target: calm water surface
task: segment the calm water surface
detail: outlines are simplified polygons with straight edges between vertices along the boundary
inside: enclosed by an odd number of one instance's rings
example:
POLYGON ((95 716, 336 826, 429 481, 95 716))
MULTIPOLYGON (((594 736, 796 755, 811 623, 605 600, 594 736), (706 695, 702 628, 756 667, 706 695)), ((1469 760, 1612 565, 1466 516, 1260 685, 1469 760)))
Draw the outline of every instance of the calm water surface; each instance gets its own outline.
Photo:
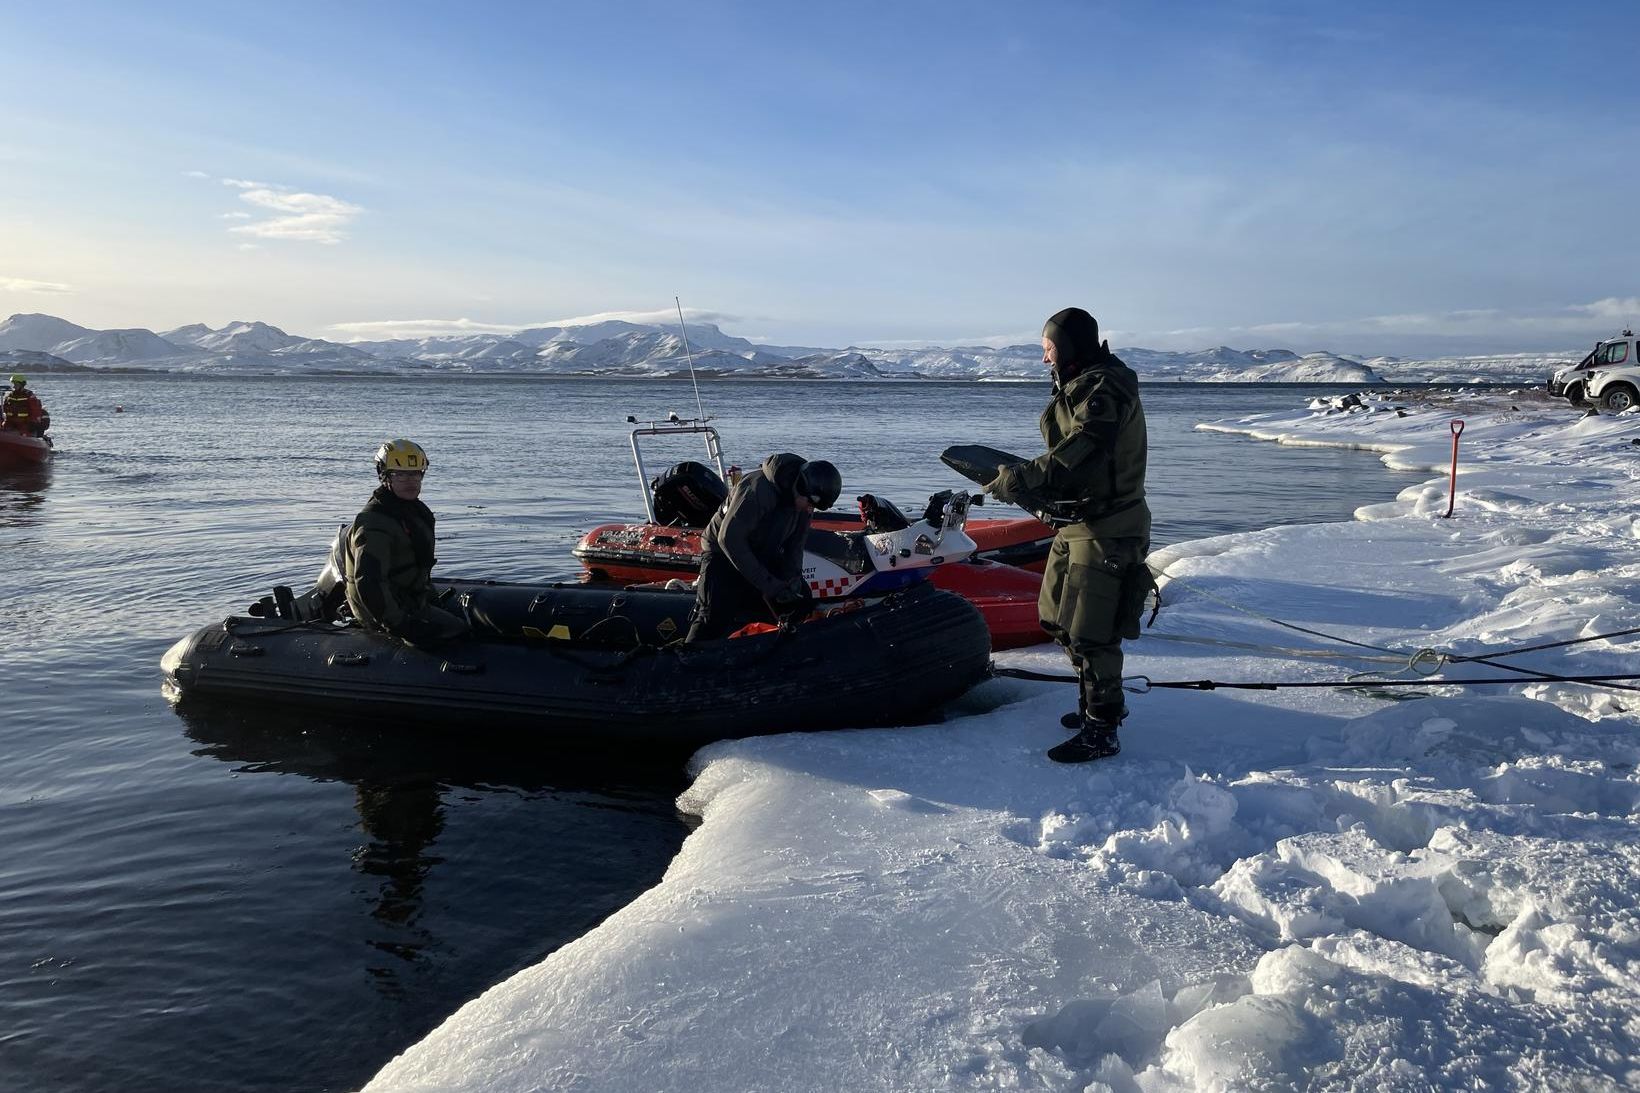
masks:
MULTIPOLYGON (((5 690, 0 756, 0 1090, 324 1090, 354 1088, 470 997, 584 932, 658 880, 688 830, 671 803, 683 785, 681 756, 656 755, 646 766, 569 759, 516 739, 455 741, 393 725, 335 724, 300 714, 179 715, 161 698, 158 659, 176 638, 242 608, 278 583, 306 586, 338 524, 350 520, 373 486, 371 454, 379 440, 405 434, 423 443, 434 462, 423 496, 439 515, 441 574, 535 580, 574 572, 568 550, 588 525, 642 514, 623 421, 694 408, 688 382, 399 378, 291 380, 162 376, 40 376, 35 386, 54 415, 59 454, 47 473, 0 475, 0 674, 5 690)), ((731 458, 749 467, 774 449, 834 460, 846 474, 845 497, 871 490, 911 504, 960 482, 937 462, 947 443, 978 442, 1033 455, 1045 385, 871 385, 717 382, 702 388, 731 458)), ((1146 387, 1156 544, 1273 524, 1346 518, 1359 502, 1389 498, 1406 482, 1360 451, 1292 450, 1190 428, 1199 420, 1295 407, 1307 389, 1146 387)), ((681 443, 650 455, 652 469, 699 453, 681 443)))

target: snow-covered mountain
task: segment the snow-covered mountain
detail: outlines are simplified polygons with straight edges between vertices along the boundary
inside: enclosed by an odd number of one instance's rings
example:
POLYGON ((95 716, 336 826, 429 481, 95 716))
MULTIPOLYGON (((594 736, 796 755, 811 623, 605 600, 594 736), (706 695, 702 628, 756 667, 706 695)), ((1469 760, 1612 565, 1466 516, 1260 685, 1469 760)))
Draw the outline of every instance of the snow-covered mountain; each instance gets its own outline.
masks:
POLYGON ((1283 358, 1240 368, 1233 364, 1208 372, 1201 371, 1205 361, 1188 367, 1176 377, 1176 381, 1239 383, 1262 383, 1281 382, 1374 384, 1387 382, 1371 368, 1359 362, 1327 353, 1312 353, 1298 357, 1284 351, 1277 351, 1283 358))
POLYGON ((366 352, 340 343, 291 335, 265 323, 251 321, 233 322, 217 330, 197 323, 169 330, 164 337, 144 328, 109 330, 92 330, 49 315, 21 314, 0 322, 0 350, 24 350, 44 353, 75 363, 106 367, 136 365, 178 371, 230 371, 288 373, 367 370, 379 370, 384 363, 366 352))
MULTIPOLYGON (((548 342, 535 357, 543 370, 560 373, 640 375, 669 375, 688 374, 690 357, 679 334, 650 328, 635 328, 588 344, 564 340, 548 342)), ((760 375, 787 363, 785 359, 760 353, 747 342, 747 356, 717 348, 697 348, 690 342, 694 367, 699 373, 717 375, 760 375)))
POLYGON ((199 351, 179 366, 182 370, 199 371, 235 370, 285 372, 353 370, 372 367, 377 359, 363 350, 341 343, 292 335, 277 327, 258 321, 235 321, 215 330, 203 324, 193 324, 165 332, 164 338, 175 345, 199 351))
POLYGON ((1582 352, 1559 354, 1543 353, 1464 356, 1411 360, 1394 357, 1372 357, 1361 362, 1392 382, 1427 383, 1485 383, 1520 381, 1528 383, 1543 382, 1555 370, 1582 358, 1582 352))
POLYGON ((49 351, 75 363, 96 364, 150 363, 174 359, 183 352, 176 346, 148 330, 137 328, 97 331, 90 332, 83 336, 58 343, 49 351))
POLYGON ((25 350, 48 351, 54 346, 91 335, 93 331, 56 317, 42 314, 16 314, 0 323, 0 350, 25 350))
POLYGON ((489 334, 468 334, 450 336, 353 342, 349 347, 383 360, 416 360, 430 362, 499 362, 526 363, 534 360, 539 348, 511 337, 489 334))
MULTIPOLYGON (((644 334, 659 331, 671 333, 676 327, 634 323, 622 320, 608 320, 595 323, 527 328, 510 335, 514 340, 539 347, 566 342, 589 345, 630 334, 644 334)), ((758 346, 748 340, 726 334, 713 323, 685 324, 690 349, 694 351, 714 349, 743 356, 756 352, 767 352, 766 347, 758 346)), ((776 357, 787 354, 771 353, 776 357)))
MULTIPOLYGON (((73 362, 104 367, 131 364, 179 371, 303 374, 436 371, 555 375, 673 376, 689 371, 683 341, 675 327, 618 320, 531 327, 509 333, 478 333, 344 343, 302 337, 258 321, 236 321, 217 329, 196 322, 157 334, 145 329, 94 331, 48 314, 15 315, 0 324, 0 349, 44 352, 73 362)), ((1129 346, 1115 350, 1146 382, 1207 382, 1224 383, 1537 382, 1579 354, 1520 354, 1413 361, 1390 357, 1363 359, 1323 352, 1302 355, 1282 348, 1238 349, 1222 346, 1182 353, 1129 346)), ((704 377, 1021 381, 1042 382, 1047 378, 1038 345, 836 349, 761 345, 726 333, 712 323, 690 323, 686 329, 697 372, 704 377)))
MULTIPOLYGON (((1326 353, 1300 355, 1285 349, 1238 350, 1223 346, 1196 352, 1174 352, 1125 347, 1114 351, 1147 382, 1235 382, 1378 383, 1383 379, 1363 363, 1326 353)), ((1039 345, 1016 345, 997 348, 982 347, 932 348, 893 351, 866 349, 857 351, 869 357, 884 375, 946 379, 1043 380, 1047 375, 1039 345)))
MULTIPOLYGON (((484 333, 435 336, 417 339, 401 339, 353 342, 349 345, 383 359, 405 359, 432 362, 473 361, 505 361, 522 364, 534 358, 539 351, 555 347, 591 346, 632 335, 669 334, 680 343, 673 327, 638 324, 618 319, 585 324, 531 327, 508 334, 484 333)), ((722 332, 715 324, 690 324, 686 327, 691 351, 718 350, 747 358, 760 353, 766 356, 783 357, 802 355, 772 350, 722 332)), ((672 353, 669 342, 662 351, 672 353)))
POLYGON ((65 359, 43 351, 20 349, 0 350, 0 373, 8 375, 15 372, 81 372, 94 370, 87 366, 77 365, 65 359))
POLYGON ((160 336, 178 345, 188 345, 212 352, 272 352, 288 348, 308 340, 292 336, 276 327, 257 321, 237 321, 215 330, 203 324, 193 324, 165 332, 160 336))

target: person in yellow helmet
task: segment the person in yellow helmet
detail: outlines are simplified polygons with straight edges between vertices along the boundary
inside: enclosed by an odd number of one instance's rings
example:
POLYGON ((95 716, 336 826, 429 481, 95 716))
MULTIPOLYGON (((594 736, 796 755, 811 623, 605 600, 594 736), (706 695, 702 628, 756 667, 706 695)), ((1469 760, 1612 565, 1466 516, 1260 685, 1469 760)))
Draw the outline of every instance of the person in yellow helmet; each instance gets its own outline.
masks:
POLYGON ((50 418, 39 399, 27 386, 26 376, 14 373, 10 378, 11 387, 0 402, 0 412, 4 413, 0 421, 0 428, 20 432, 32 437, 43 437, 50 426, 50 418))
POLYGON ((419 496, 430 463, 423 448, 408 439, 385 441, 374 455, 379 486, 351 525, 345 546, 346 600, 355 619, 368 628, 423 647, 436 646, 470 632, 465 618, 435 604, 430 574, 435 563, 435 516, 419 496))

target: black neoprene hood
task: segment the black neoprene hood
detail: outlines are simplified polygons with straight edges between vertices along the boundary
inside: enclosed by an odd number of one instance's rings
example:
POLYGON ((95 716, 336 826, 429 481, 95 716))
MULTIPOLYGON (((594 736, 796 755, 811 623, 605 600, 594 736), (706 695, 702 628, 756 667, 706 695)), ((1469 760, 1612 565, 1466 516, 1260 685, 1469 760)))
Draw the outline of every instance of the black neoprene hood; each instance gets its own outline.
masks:
POLYGON ((1093 361, 1101 344, 1098 321, 1082 308, 1071 307, 1061 310, 1048 319, 1043 328, 1043 336, 1055 344, 1059 367, 1079 367, 1093 361))

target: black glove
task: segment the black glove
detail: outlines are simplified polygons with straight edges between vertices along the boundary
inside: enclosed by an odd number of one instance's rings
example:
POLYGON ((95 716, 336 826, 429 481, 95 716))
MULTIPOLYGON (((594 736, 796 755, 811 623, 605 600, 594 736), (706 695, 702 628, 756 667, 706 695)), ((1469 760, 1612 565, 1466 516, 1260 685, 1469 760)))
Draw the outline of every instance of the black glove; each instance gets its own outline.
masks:
POLYGON ((807 604, 812 598, 812 594, 806 581, 799 577, 793 577, 769 598, 771 606, 777 614, 787 614, 807 604))

